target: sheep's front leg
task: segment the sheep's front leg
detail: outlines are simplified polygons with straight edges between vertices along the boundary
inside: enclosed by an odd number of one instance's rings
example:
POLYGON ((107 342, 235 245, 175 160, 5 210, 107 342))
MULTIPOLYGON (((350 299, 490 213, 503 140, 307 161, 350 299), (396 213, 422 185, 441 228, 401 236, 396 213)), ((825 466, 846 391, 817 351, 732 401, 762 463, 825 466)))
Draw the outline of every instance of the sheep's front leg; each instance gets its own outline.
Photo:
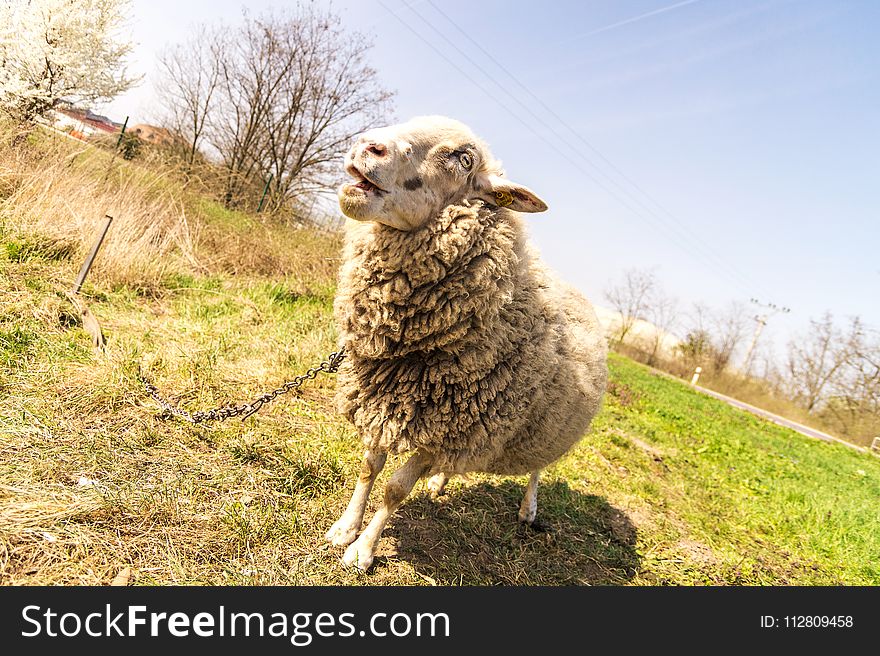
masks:
POLYGON ((535 470, 531 475, 518 514, 519 521, 531 525, 535 520, 537 509, 537 494, 538 482, 540 474, 540 470, 535 470))
POLYGON ((353 542, 362 524, 367 501, 376 478, 384 466, 387 454, 383 452, 379 453, 367 450, 364 455, 359 476, 351 499, 345 511, 338 521, 329 529, 325 535, 326 540, 337 546, 346 546, 353 542))
POLYGON ((419 450, 399 469, 392 475, 385 488, 383 504, 376 512, 369 524, 356 541, 349 545, 343 556, 343 562, 349 566, 355 565, 365 572, 372 564, 377 544, 388 519, 397 509, 409 494, 415 484, 430 468, 433 458, 430 454, 419 450))

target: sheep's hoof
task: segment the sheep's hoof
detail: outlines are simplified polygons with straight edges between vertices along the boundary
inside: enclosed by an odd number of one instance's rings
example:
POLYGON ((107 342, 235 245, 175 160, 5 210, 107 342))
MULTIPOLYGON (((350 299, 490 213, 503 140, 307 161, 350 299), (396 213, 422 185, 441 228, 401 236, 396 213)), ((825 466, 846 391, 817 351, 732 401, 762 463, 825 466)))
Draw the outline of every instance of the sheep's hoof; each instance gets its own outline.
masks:
POLYGON ((433 489, 429 487, 428 490, 430 499, 433 501, 437 501, 438 500, 446 495, 445 489, 433 489))
POLYGON ((539 519, 533 518, 530 522, 520 518, 520 524, 525 526, 530 530, 539 533, 549 533, 553 531, 552 527, 548 524, 539 519))
POLYGON ((536 508, 532 507, 525 509, 521 508, 518 514, 518 521, 523 524, 531 525, 535 522, 536 518, 536 508))
POLYGON ((448 476, 443 472, 436 474, 430 478, 427 484, 427 488, 431 499, 436 500, 445 494, 445 488, 448 481, 448 476))
POLYGON ((373 565, 374 555, 357 541, 355 542, 349 545, 342 558, 343 563, 349 567, 356 567, 364 573, 373 565))
POLYGON ((332 544, 336 546, 345 546, 349 545, 355 540, 357 533, 357 527, 348 522, 343 518, 334 523, 325 535, 325 539, 332 544))

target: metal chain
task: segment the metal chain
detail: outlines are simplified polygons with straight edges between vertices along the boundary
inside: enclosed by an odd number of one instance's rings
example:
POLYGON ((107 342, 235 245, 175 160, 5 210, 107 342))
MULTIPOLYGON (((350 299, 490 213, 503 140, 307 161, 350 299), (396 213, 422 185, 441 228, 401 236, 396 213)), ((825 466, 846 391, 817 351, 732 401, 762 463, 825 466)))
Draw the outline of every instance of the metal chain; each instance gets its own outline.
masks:
POLYGON ((298 387, 306 380, 315 378, 320 372, 331 373, 336 373, 345 355, 344 346, 340 351, 331 353, 319 366, 310 369, 305 373, 284 384, 280 387, 262 395, 251 402, 235 406, 229 405, 206 411, 190 413, 178 407, 163 397, 156 388, 141 374, 140 379, 147 393, 169 414, 180 418, 192 424, 197 424, 212 421, 222 421, 231 417, 240 416, 243 421, 261 409, 263 405, 272 401, 279 396, 285 394, 298 387))

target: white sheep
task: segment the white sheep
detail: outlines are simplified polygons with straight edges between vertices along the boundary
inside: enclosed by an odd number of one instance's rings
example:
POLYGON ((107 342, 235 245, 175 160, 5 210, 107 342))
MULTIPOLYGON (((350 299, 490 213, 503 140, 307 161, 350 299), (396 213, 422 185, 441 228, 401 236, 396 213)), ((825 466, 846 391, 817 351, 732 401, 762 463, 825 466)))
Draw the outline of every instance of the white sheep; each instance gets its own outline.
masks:
POLYGON ((549 273, 528 245, 520 212, 543 212, 547 205, 529 189, 507 180, 486 145, 460 122, 434 115, 362 134, 345 158, 345 170, 356 180, 339 188, 339 203, 349 222, 335 305, 335 317, 348 357, 339 374, 337 400, 341 411, 354 423, 367 449, 349 507, 325 535, 334 545, 348 545, 342 561, 365 570, 372 564, 377 543, 388 519, 422 476, 433 475, 428 485, 432 494, 441 494, 449 475, 470 472, 531 475, 519 512, 519 520, 531 524, 536 517, 538 480, 541 469, 558 459, 583 436, 600 406, 607 378, 606 345, 591 305, 581 294, 549 273), (382 505, 356 541, 372 486, 389 453, 415 452, 387 483, 382 505))

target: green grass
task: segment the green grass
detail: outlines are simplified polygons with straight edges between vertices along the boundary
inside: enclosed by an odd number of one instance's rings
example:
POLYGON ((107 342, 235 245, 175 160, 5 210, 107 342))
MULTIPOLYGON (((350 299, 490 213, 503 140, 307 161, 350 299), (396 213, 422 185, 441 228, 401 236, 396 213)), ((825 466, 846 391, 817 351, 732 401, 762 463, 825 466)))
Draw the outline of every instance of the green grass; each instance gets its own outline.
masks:
POLYGON ((581 448, 557 469, 564 475, 608 464, 618 467, 619 475, 595 483, 611 498, 629 497, 635 515, 661 521, 652 539, 663 538, 643 555, 643 565, 661 575, 660 581, 706 583, 877 584, 880 580, 880 564, 870 554, 880 552, 880 511, 875 501, 880 493, 880 459, 839 445, 815 441, 730 407, 623 358, 611 356, 613 388, 593 433, 589 452, 581 448), (689 546, 676 554, 675 538, 689 546), (667 573, 665 562, 676 564, 667 573), (692 555, 694 544, 698 544, 696 559, 692 555))
MULTIPOLYGON (((361 448, 351 427, 334 413, 330 375, 305 383, 301 394, 283 397, 253 418, 203 428, 165 419, 139 386, 139 371, 189 410, 248 400, 314 365, 334 348, 332 259, 339 245, 314 231, 277 231, 291 269, 167 273, 158 287, 147 290, 115 280, 90 280, 83 290, 109 341, 106 353, 97 354, 62 292, 77 273, 79 261, 49 255, 36 236, 25 238, 8 226, 0 237, 0 573, 1 584, 93 584, 109 582, 122 567, 131 566, 135 584, 378 584, 382 585, 565 584, 880 584, 880 459, 833 444, 814 441, 730 407, 622 357, 611 355, 611 387, 592 431, 570 454, 545 472, 539 491, 539 518, 550 530, 540 533, 517 526, 516 513, 526 479, 476 475, 451 480, 446 497, 431 502, 421 483, 385 530, 374 571, 366 577, 341 566, 341 550, 323 544, 323 533, 344 509, 358 470, 361 448)), ((392 458, 379 486, 400 460, 392 458)))

